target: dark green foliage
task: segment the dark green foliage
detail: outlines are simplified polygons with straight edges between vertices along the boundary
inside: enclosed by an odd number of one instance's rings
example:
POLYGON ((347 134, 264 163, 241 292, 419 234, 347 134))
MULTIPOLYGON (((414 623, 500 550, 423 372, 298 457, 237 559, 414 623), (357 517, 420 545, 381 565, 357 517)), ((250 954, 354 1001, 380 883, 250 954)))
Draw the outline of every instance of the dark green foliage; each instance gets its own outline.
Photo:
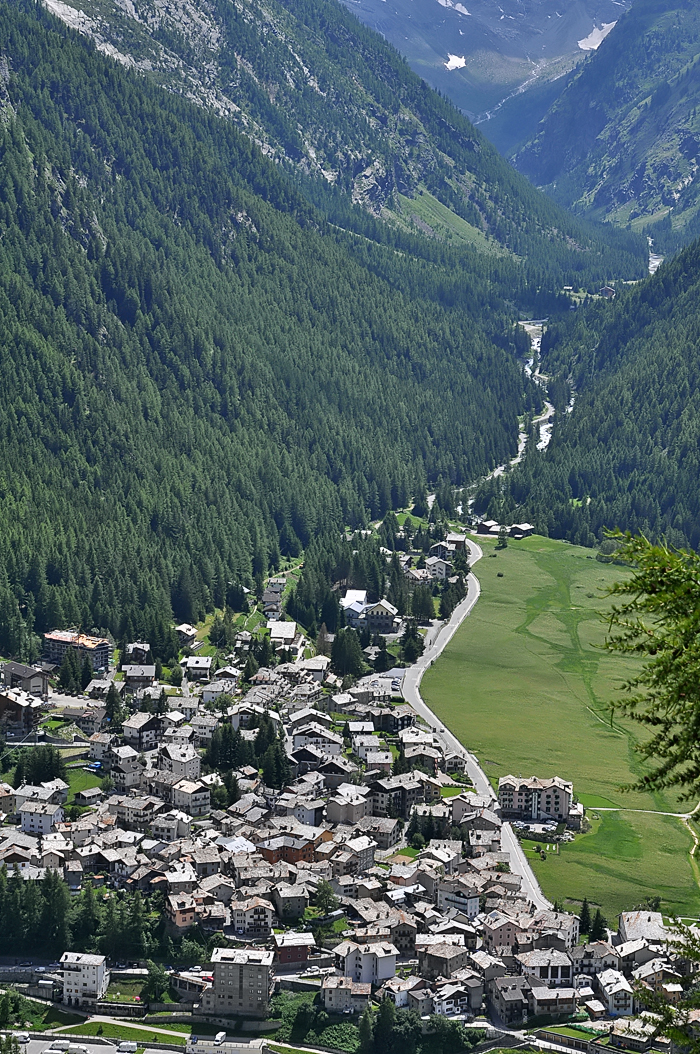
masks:
POLYGON ((456 582, 447 582, 444 584, 440 600, 440 617, 443 619, 449 619, 454 609, 466 595, 466 586, 462 575, 458 575, 456 582))
POLYGON ((589 941, 594 942, 600 940, 604 940, 606 936, 607 921, 599 909, 597 909, 590 926, 589 933, 589 941))
POLYGON ((429 1031, 424 1034, 422 1021, 418 1012, 413 1010, 397 1009, 391 999, 385 998, 380 1003, 378 1012, 374 1015, 368 1008, 363 1014, 360 1024, 360 1048, 361 1054, 439 1054, 455 1054, 460 1051, 472 1049, 482 1038, 481 1031, 467 1028, 461 1023, 438 1015, 431 1015, 429 1031))
POLYGON ((355 630, 351 628, 338 630, 331 648, 331 661, 334 671, 342 676, 346 675, 359 676, 364 670, 364 660, 360 640, 355 630))
POLYGON ((414 589, 411 600, 411 612, 414 618, 419 622, 430 621, 435 617, 435 612, 432 592, 429 586, 425 585, 417 585, 414 589))
MULTIPOLYGON (((260 583, 280 554, 347 523, 358 525, 408 501, 415 477, 462 484, 515 452, 517 416, 541 398, 513 360, 513 297, 529 301, 559 255, 584 269, 608 249, 595 235, 587 253, 572 249, 565 217, 520 182, 450 105, 426 89, 393 52, 383 79, 376 74, 388 52, 383 43, 334 4, 309 5, 296 12, 306 28, 337 27, 334 56, 363 65, 362 78, 388 100, 388 81, 400 70, 404 104, 415 104, 441 150, 456 151, 486 185, 492 234, 529 253, 528 273, 514 259, 451 253, 410 238, 411 251, 396 254, 380 224, 372 242, 328 225, 289 178, 231 126, 115 66, 28 0, 0 7, 0 52, 12 56, 0 128, 0 331, 2 400, 0 542, 0 650, 29 658, 37 647, 34 632, 68 624, 110 630, 117 639, 148 639, 155 657, 170 665, 178 656, 170 616, 193 621, 215 606, 244 607, 240 584, 260 583), (363 48, 346 50, 356 32, 363 48)), ((442 176, 433 190, 464 211, 475 207, 442 176)), ((315 609, 328 600, 326 592, 311 601, 315 609)))
POLYGON ((210 768, 221 772, 246 765, 256 765, 256 754, 253 745, 242 737, 240 729, 233 729, 230 721, 226 721, 216 728, 204 756, 205 764, 210 768))
POLYGON ((251 678, 259 671, 259 665, 253 653, 251 651, 247 657, 242 673, 242 678, 244 682, 250 682, 251 678))
POLYGON ((697 482, 700 471, 700 340, 700 244, 694 243, 648 280, 630 290, 621 290, 613 303, 598 301, 576 312, 570 319, 550 326, 543 341, 544 372, 553 375, 572 376, 577 394, 573 412, 557 418, 551 442, 545 454, 527 454, 522 464, 511 473, 479 489, 474 510, 492 513, 503 522, 531 520, 541 532, 591 546, 603 540, 605 527, 615 527, 680 546, 700 547, 700 493, 697 482))
POLYGON ((318 885, 315 900, 315 904, 321 911, 324 916, 329 914, 338 907, 338 899, 334 892, 330 883, 322 878, 318 885))
POLYGON ((81 691, 82 685, 81 666, 78 653, 74 648, 69 647, 66 651, 59 670, 58 682, 58 686, 61 691, 71 694, 73 694, 81 691))
POLYGON ((80 686, 83 691, 85 690, 93 678, 93 670, 92 663, 89 656, 86 655, 82 664, 80 672, 80 686))
POLYGON ((591 923, 591 918, 590 909, 587 898, 584 898, 580 913, 579 928, 581 934, 589 934, 591 923))
POLYGON ((261 766, 263 779, 268 787, 281 789, 289 782, 290 776, 289 763, 283 745, 278 739, 267 748, 262 758, 261 766))
POLYGON ((146 964, 148 971, 147 979, 141 991, 141 998, 150 1001, 158 1002, 161 1001, 163 994, 168 991, 170 984, 170 979, 169 975, 162 964, 156 964, 151 960, 147 960, 146 964))
POLYGON ((409 665, 415 662, 418 657, 423 653, 424 647, 423 639, 418 630, 418 626, 415 619, 408 619, 404 625, 404 630, 400 639, 401 655, 404 661, 409 665))
POLYGON ((386 639, 381 635, 378 643, 378 651, 374 661, 374 668, 376 672, 381 673, 391 669, 393 665, 393 656, 388 652, 386 639))
POLYGON ((66 777, 66 770, 65 761, 59 749, 48 744, 32 748, 25 748, 19 751, 14 775, 13 786, 18 787, 24 784, 36 785, 59 778, 65 781, 66 777))

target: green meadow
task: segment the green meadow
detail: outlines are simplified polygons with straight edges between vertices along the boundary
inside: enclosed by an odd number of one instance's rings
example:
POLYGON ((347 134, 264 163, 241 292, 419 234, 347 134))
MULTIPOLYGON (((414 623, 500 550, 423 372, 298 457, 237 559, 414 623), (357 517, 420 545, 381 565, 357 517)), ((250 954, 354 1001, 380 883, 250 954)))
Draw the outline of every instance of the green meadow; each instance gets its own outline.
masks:
POLYGON ((474 568, 483 588, 479 600, 434 667, 425 674, 421 690, 426 702, 476 755, 495 786, 502 774, 559 776, 572 781, 592 820, 592 830, 544 861, 535 856, 532 862, 546 895, 576 905, 586 896, 611 916, 654 895, 661 895, 665 913, 699 914, 700 894, 689 852, 693 841, 682 820, 632 811, 686 812, 690 806, 678 804, 674 796, 621 791, 621 786, 637 779, 644 769, 635 747, 643 733, 611 712, 609 703, 620 696, 621 685, 635 669, 634 662, 601 649, 607 627, 601 615, 610 605, 604 591, 627 572, 623 568, 597 562, 593 551, 535 536, 497 551, 493 540, 479 541, 485 555, 474 568), (595 812, 616 807, 624 812, 595 812))

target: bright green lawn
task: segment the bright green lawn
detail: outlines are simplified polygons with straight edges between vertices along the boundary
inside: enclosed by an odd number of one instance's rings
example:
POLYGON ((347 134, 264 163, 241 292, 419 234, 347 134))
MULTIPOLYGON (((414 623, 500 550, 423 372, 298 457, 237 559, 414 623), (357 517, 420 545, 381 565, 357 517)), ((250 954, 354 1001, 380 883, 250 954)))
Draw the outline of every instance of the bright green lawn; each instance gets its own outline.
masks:
POLYGON ((662 911, 669 914, 697 915, 699 909, 697 887, 693 888, 692 875, 687 854, 690 839, 686 829, 674 818, 661 815, 626 812, 593 813, 592 831, 577 838, 575 842, 561 845, 559 856, 547 852, 544 862, 538 855, 528 852, 528 858, 548 897, 559 899, 587 896, 593 903, 602 905, 610 922, 617 913, 642 903, 647 897, 662 896, 662 911))
MULTIPOLYGON (((107 1038, 133 1041, 145 1043, 158 1042, 171 1043, 175 1045, 184 1045, 187 1041, 187 1036, 183 1034, 165 1035, 161 1032, 155 1032, 125 1023, 99 1022, 88 1022, 62 1030, 61 1035, 103 1036, 107 1038)), ((156 1026, 161 1029, 168 1026, 156 1026)))
MULTIPOLYGON (((681 810, 672 796, 620 792, 620 785, 636 778, 643 770, 634 748, 640 731, 611 718, 606 706, 635 667, 631 662, 598 649, 606 629, 598 614, 608 603, 601 592, 626 572, 620 567, 598 563, 592 551, 536 536, 510 545, 493 559, 494 542, 478 540, 485 554, 475 569, 483 588, 480 599, 435 666, 425 674, 421 691, 428 704, 478 757, 495 786, 501 774, 551 776, 556 774, 570 780, 587 807, 618 806, 630 809, 681 810)), ((678 820, 625 816, 603 821, 593 833, 537 867, 547 896, 599 899, 607 914, 637 904, 658 881, 666 912, 676 907, 688 913, 700 912, 700 898, 687 853, 692 841, 678 820), (638 845, 633 857, 626 856, 627 843, 638 845), (617 823, 613 838, 606 837, 617 823)))
POLYGON ((101 781, 101 776, 95 773, 85 771, 83 768, 68 768, 66 774, 66 780, 69 784, 70 790, 69 789, 68 803, 72 802, 76 793, 83 791, 89 788, 99 786, 101 781))

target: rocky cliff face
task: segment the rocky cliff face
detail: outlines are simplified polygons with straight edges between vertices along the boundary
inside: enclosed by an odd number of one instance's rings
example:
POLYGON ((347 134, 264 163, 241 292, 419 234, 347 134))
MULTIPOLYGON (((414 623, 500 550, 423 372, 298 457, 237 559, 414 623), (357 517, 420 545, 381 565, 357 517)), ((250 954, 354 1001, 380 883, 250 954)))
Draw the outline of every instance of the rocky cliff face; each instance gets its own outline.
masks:
POLYGON ((161 85, 233 120, 273 159, 319 175, 350 193, 353 200, 377 215, 396 202, 396 194, 412 194, 421 182, 450 163, 413 108, 396 98, 395 65, 405 66, 396 54, 391 64, 379 56, 370 36, 339 8, 334 19, 319 19, 302 5, 294 5, 294 13, 276 0, 129 0, 44 0, 46 6, 63 21, 92 39, 99 50, 157 80, 161 85))
POLYGON ((700 219, 700 184, 697 177, 700 163, 700 57, 697 53, 700 30, 700 7, 680 0, 639 0, 617 25, 570 84, 541 123, 538 135, 515 156, 516 166, 535 183, 548 189, 559 202, 599 219, 640 226, 652 220, 664 220, 664 225, 696 236, 700 219))

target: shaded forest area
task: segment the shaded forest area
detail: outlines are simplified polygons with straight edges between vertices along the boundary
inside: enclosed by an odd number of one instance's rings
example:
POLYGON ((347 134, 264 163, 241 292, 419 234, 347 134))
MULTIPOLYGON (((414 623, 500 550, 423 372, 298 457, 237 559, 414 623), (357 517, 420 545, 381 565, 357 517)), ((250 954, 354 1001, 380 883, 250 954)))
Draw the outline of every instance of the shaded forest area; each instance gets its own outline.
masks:
POLYGON ((638 287, 619 290, 615 302, 596 301, 570 318, 551 325, 542 340, 543 371, 577 390, 574 411, 558 416, 549 447, 544 455, 531 451, 511 474, 481 486, 477 495, 476 509, 504 519, 529 517, 541 532, 591 546, 602 540, 604 528, 618 527, 681 546, 700 547, 700 495, 697 484, 700 466, 700 243, 694 243, 638 287))

